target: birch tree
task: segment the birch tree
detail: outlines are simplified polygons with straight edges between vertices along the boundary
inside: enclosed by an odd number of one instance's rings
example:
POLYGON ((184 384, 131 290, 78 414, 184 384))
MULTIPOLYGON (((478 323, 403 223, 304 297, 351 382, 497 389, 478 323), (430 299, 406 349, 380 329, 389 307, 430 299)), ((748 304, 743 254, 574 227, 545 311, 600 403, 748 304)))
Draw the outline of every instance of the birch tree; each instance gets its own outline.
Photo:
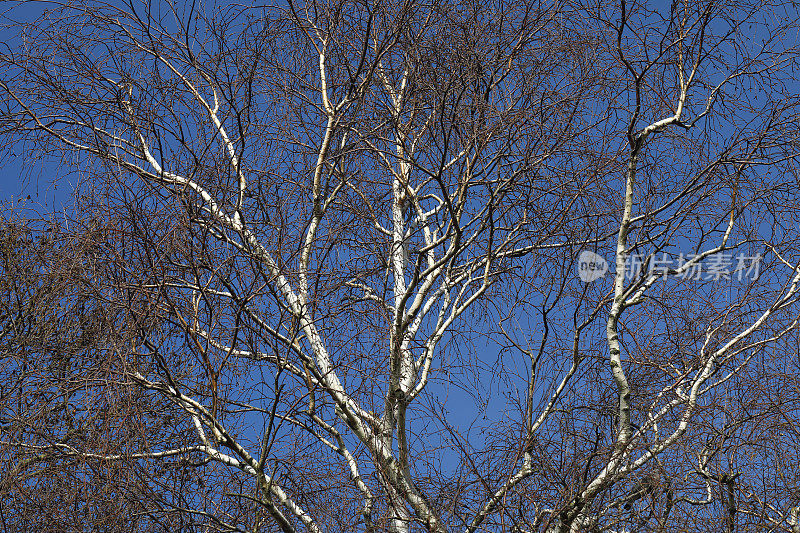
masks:
POLYGON ((104 526, 131 530, 367 532, 796 531, 798 527, 798 321, 797 150, 796 9, 787 3, 737 2, 282 2, 264 5, 113 2, 24 4, 4 10, 7 44, 0 53, 0 129, 5 159, 58 168, 59 180, 75 184, 72 210, 23 225, 33 240, 8 240, 2 269, 4 301, 0 367, 9 386, 0 395, 3 520, 11 529, 34 528, 30 512, 59 530, 101 527, 98 516, 119 517, 104 526))

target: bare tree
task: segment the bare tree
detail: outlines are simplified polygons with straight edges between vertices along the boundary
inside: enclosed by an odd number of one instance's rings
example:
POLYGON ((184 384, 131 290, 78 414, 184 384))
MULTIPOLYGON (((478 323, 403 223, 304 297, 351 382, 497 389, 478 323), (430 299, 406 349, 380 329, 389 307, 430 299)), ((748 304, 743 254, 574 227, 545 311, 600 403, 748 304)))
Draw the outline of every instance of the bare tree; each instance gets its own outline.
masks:
POLYGON ((800 502, 798 471, 800 268, 797 228, 797 10, 785 2, 491 2, 287 2, 265 7, 196 3, 46 3, 34 21, 22 6, 5 11, 8 44, 0 55, 0 131, 5 154, 55 162, 77 182, 74 215, 5 224, 2 279, 5 302, 0 367, 10 388, 2 388, 3 525, 13 529, 110 527, 120 529, 210 531, 510 531, 797 531, 800 502))
MULTIPOLYGON (((116 341, 114 310, 103 308, 92 287, 97 248, 103 246, 103 236, 97 227, 74 228, 65 234, 52 219, 47 223, 31 224, 14 217, 0 225, 0 256, 2 263, 0 316, 4 317, 0 337, 0 365, 5 379, 0 387, 0 419, 3 441, 0 445, 0 521, 5 531, 63 531, 79 529, 123 530, 136 523, 134 516, 146 509, 136 503, 156 490, 154 484, 141 482, 143 473, 128 461, 98 461, 99 458, 136 449, 149 440, 155 444, 159 434, 176 436, 170 426, 164 426, 169 407, 157 400, 153 405, 138 391, 117 382, 115 361, 105 356, 116 341)), ((174 466, 167 464, 155 480, 176 474, 174 466)))

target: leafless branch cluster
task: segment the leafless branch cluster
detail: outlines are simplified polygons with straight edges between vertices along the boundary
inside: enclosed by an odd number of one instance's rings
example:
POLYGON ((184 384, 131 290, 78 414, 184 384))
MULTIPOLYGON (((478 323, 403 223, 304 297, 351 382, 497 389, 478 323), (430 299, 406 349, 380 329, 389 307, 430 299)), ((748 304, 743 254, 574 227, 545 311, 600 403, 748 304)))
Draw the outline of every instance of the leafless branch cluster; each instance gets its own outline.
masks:
POLYGON ((800 278, 797 198, 798 102, 795 72, 798 12, 786 2, 447 2, 291 1, 268 6, 134 1, 20 5, 3 12, 8 43, 0 53, 0 150, 29 164, 44 160, 76 181, 74 213, 32 217, 9 210, 0 227, 0 521, 7 530, 275 531, 464 532, 800 531, 798 330, 800 278))

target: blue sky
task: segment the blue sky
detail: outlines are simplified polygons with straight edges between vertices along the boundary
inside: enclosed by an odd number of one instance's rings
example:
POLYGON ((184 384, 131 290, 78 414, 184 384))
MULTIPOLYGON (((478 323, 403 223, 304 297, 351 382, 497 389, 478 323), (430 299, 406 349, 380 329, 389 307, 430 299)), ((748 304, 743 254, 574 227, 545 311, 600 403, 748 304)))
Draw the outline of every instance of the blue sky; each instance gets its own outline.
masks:
MULTIPOLYGON (((69 180, 64 171, 81 171, 68 166, 62 170, 56 160, 30 161, 26 158, 26 146, 15 147, 16 155, 0 163, 0 203, 12 202, 16 204, 20 198, 29 205, 38 204, 43 212, 59 210, 69 202, 70 185, 69 180), (29 194, 31 199, 27 200, 29 194)), ((449 421, 465 432, 473 421, 477 421, 476 429, 471 436, 476 440, 481 440, 484 434, 480 432, 481 421, 476 402, 455 384, 439 384, 430 386, 429 390, 432 396, 447 397, 449 421)), ((492 344, 487 346, 474 346, 470 348, 481 362, 481 368, 477 373, 480 377, 482 386, 493 387, 493 391, 500 388, 491 382, 496 376, 492 375, 493 363, 498 359, 499 346, 492 344)), ((540 320, 538 316, 533 314, 519 318, 525 331, 529 331, 530 343, 536 345, 539 341, 540 320)), ((480 395, 489 399, 490 403, 487 409, 491 418, 497 419, 501 415, 500 411, 506 406, 506 398, 499 394, 485 393, 481 391, 480 395)), ((603 337, 602 322, 598 321, 598 328, 587 341, 597 341, 602 347, 603 337)), ((599 282, 589 290, 599 290, 601 283, 599 282)), ((453 454, 449 460, 457 459, 457 455, 453 454)), ((572 271, 571 275, 577 276, 577 271, 572 271)), ((448 466, 457 466, 454 464, 444 463, 448 466)), ((532 305, 526 309, 533 309, 532 305)))
MULTIPOLYGON (((29 194, 32 201, 51 208, 55 207, 54 202, 61 204, 69 197, 69 188, 66 184, 58 183, 58 170, 54 161, 31 160, 26 156, 30 150, 25 146, 19 145, 12 148, 10 157, 6 154, 5 159, 0 162, 0 205, 13 201, 15 203, 21 199, 27 200, 29 194)), ((4 25, 35 20, 46 8, 47 2, 29 2, 6 2, 0 9, 0 46, 13 46, 15 42, 11 37, 12 31, 8 31, 4 25)))

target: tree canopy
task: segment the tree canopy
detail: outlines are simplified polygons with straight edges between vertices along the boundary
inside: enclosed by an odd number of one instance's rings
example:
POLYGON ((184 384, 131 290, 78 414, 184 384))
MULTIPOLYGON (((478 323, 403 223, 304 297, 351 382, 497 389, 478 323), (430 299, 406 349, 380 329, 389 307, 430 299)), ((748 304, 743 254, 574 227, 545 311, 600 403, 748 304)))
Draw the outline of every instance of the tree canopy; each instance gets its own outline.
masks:
POLYGON ((21 204, 3 210, 0 236, 0 524, 13 531, 451 532, 798 531, 800 414, 798 179, 798 11, 788 2, 706 1, 292 1, 267 4, 126 1, 20 3, 3 8, 0 59, 0 152, 24 171, 39 165, 54 169, 53 181, 73 184, 69 208, 56 212, 21 204))

